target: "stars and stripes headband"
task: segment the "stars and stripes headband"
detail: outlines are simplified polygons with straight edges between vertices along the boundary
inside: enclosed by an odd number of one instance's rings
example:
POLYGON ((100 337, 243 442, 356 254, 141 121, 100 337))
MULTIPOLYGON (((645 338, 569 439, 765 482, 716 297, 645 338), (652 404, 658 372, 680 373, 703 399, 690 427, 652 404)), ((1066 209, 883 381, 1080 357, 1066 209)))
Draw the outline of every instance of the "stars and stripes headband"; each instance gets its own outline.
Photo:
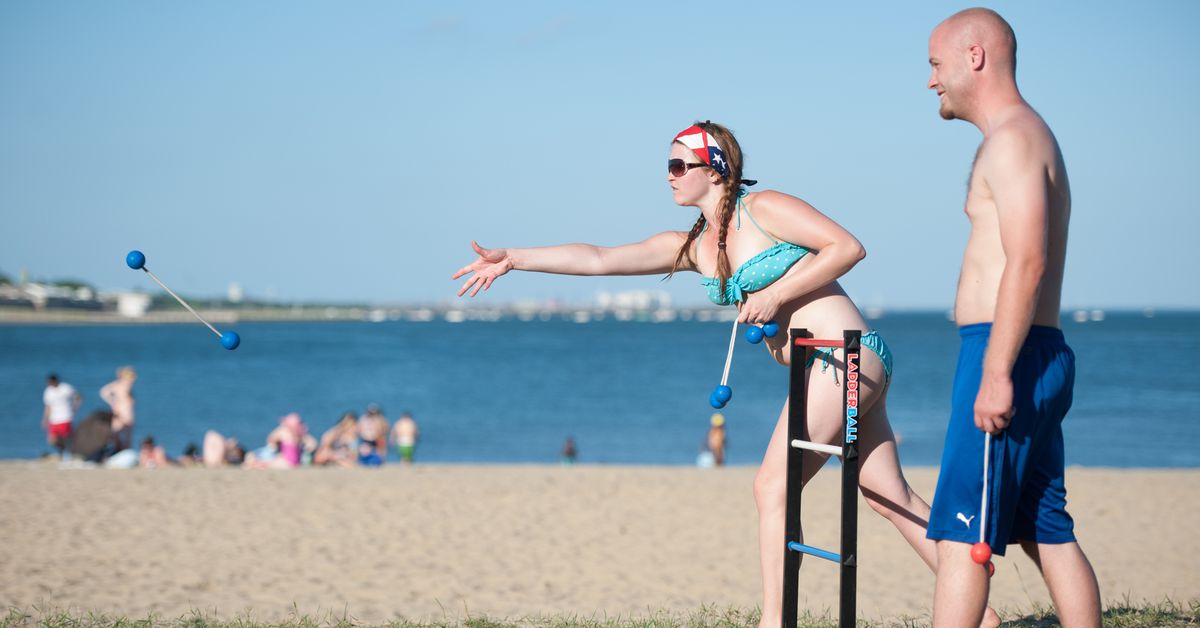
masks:
POLYGON ((693 151, 702 162, 710 166, 723 177, 729 177, 729 167, 723 151, 714 137, 698 125, 693 125, 679 133, 674 139, 693 151))

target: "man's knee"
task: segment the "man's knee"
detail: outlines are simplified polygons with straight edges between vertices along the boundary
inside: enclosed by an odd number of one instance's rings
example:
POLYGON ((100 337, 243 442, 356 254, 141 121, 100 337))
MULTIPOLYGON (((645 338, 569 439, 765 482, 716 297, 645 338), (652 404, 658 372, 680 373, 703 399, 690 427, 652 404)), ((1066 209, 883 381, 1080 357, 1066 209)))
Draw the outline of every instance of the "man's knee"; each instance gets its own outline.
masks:
POLYGON ((939 571, 944 567, 952 568, 959 563, 972 560, 970 556, 971 544, 949 540, 936 540, 936 546, 937 550, 939 571))

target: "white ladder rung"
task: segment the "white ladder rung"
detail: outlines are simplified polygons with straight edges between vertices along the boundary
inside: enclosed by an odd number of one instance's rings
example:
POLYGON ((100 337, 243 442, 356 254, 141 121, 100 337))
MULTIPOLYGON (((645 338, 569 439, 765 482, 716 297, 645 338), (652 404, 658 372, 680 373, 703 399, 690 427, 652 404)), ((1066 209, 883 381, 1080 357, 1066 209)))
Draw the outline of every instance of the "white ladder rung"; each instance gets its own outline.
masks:
POLYGON ((842 448, 837 446, 817 443, 796 439, 791 441, 791 446, 796 448, 812 450, 837 456, 841 456, 843 452, 842 448))

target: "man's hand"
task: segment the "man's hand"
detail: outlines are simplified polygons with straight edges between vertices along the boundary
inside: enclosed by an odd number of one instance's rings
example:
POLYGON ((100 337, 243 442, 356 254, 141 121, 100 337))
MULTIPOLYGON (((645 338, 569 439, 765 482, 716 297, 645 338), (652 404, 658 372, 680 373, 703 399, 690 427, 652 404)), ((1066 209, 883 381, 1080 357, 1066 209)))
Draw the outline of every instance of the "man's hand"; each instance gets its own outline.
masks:
POLYGON ((981 382, 981 386, 974 405, 975 423, 976 427, 983 431, 993 434, 998 434, 1008 426, 1015 411, 1013 407, 1013 385, 1010 376, 990 376, 985 374, 981 382))

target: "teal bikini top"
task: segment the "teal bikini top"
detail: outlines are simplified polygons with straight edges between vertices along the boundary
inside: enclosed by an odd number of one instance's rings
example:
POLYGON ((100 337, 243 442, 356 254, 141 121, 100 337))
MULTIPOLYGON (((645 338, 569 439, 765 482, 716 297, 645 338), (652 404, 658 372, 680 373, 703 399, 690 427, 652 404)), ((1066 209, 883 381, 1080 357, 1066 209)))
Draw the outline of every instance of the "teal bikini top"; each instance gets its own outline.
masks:
MULTIPOLYGON (((810 252, 807 248, 789 242, 777 240, 758 225, 742 201, 747 192, 743 189, 738 196, 737 231, 741 229, 741 215, 743 211, 758 230, 776 243, 748 260, 735 270, 726 282, 725 291, 721 292, 719 278, 704 278, 701 283, 706 287, 709 300, 718 305, 728 305, 744 302, 746 294, 758 291, 772 284, 786 273, 788 269, 810 252)), ((707 222, 697 238, 697 249, 707 227, 707 222)))

